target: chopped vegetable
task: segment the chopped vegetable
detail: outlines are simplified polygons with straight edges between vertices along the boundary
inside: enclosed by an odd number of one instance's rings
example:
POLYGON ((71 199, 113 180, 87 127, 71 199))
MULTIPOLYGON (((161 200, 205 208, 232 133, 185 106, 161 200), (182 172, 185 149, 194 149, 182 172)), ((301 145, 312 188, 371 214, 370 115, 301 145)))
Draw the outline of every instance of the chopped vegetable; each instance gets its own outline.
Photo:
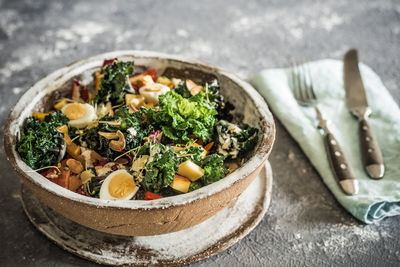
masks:
POLYGON ((94 99, 95 103, 107 102, 110 101, 113 105, 117 105, 123 103, 126 92, 130 87, 129 75, 133 73, 134 68, 133 66, 133 62, 122 62, 117 60, 113 60, 112 64, 108 64, 102 69, 101 74, 103 76, 101 80, 100 89, 97 93, 94 99))
POLYGON ((34 112, 33 111, 32 116, 37 118, 41 120, 43 120, 46 116, 50 114, 51 113, 42 113, 38 112, 34 112))
POLYGON ((201 167, 189 160, 187 160, 179 165, 178 172, 181 175, 185 177, 186 177, 192 181, 195 181, 200 178, 204 175, 204 171, 201 167))
POLYGON ((67 99, 63 99, 61 100, 54 105, 54 108, 57 110, 61 110, 66 104, 67 106, 68 101, 67 103, 67 99))
POLYGON ((17 150, 25 163, 33 169, 37 169, 57 163, 59 158, 61 148, 64 144, 63 135, 57 131, 56 127, 68 123, 68 119, 60 112, 55 112, 44 117, 44 122, 35 117, 28 117, 25 123, 18 143, 17 144, 17 150))
POLYGON ((216 121, 214 117, 217 113, 210 103, 204 99, 204 94, 202 93, 197 94, 195 99, 187 99, 172 91, 159 97, 158 110, 152 108, 147 110, 146 116, 150 124, 153 124, 163 132, 165 136, 174 141, 190 141, 189 135, 191 134, 205 141, 210 139, 213 133, 213 128, 216 121))
POLYGON ((228 158, 234 159, 238 158, 242 158, 246 156, 248 152, 250 152, 258 142, 258 129, 246 126, 242 129, 236 125, 223 120, 220 120, 216 126, 217 134, 216 139, 218 143, 218 153, 228 158))
POLYGON ((149 159, 146 165, 146 172, 143 178, 142 185, 145 190, 154 192, 158 193, 161 189, 169 186, 173 182, 174 176, 178 168, 178 160, 176 156, 170 148, 159 143, 147 143, 146 146, 148 147, 151 160, 149 159))
POLYGON ((205 185, 207 185, 215 182, 226 176, 228 172, 228 170, 227 169, 223 167, 224 159, 224 157, 220 155, 216 154, 214 154, 207 156, 204 160, 204 174, 202 178, 201 177, 201 182, 205 185))
POLYGON ((145 200, 153 200, 163 198, 163 196, 147 191, 145 194, 145 200))
POLYGON ((239 167, 258 142, 258 129, 244 125, 239 126, 231 123, 233 106, 224 100, 217 80, 202 82, 165 76, 157 77, 156 69, 150 69, 142 73, 132 75, 134 70, 133 62, 122 62, 116 58, 104 61, 101 69, 94 73, 95 82, 87 85, 73 78, 68 98, 56 99, 54 109, 45 113, 35 112, 24 122, 16 148, 21 157, 30 167, 38 171, 47 170, 40 174, 53 182, 82 195, 108 200, 133 199, 142 199, 151 200, 189 192, 218 181, 239 167))
POLYGON ((192 183, 188 179, 184 177, 179 175, 175 175, 173 181, 170 185, 170 187, 178 191, 183 193, 187 193, 189 190, 190 184, 192 183))

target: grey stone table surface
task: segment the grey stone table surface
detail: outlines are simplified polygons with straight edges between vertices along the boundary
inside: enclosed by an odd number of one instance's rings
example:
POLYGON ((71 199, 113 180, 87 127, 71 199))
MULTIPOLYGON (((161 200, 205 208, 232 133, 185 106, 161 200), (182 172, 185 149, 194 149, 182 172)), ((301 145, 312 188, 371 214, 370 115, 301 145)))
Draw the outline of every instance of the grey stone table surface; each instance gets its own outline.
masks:
MULTIPOLYGON (((264 68, 285 66, 291 57, 312 59, 331 58, 340 59, 349 47, 358 47, 363 62, 371 66, 378 73, 396 101, 400 103, 400 1, 349 1, 343 0, 307 1, 219 1, 215 0, 197 1, 88 1, 0 0, 0 123, 3 127, 10 109, 20 96, 31 84, 58 68, 77 60, 108 51, 124 49, 150 50, 176 54, 210 63, 246 77, 264 68)), ((241 241, 223 253, 192 265, 195 266, 322 266, 326 265, 345 266, 400 266, 400 216, 386 219, 377 224, 365 225, 352 218, 335 200, 298 146, 283 127, 277 121, 277 140, 270 159, 274 172, 273 198, 269 211, 257 228, 241 241)), ((3 147, 0 148, 0 173, 1 177, 0 196, 0 266, 90 266, 94 264, 65 252, 48 240, 33 227, 25 216, 19 201, 19 181, 6 160, 3 147)))

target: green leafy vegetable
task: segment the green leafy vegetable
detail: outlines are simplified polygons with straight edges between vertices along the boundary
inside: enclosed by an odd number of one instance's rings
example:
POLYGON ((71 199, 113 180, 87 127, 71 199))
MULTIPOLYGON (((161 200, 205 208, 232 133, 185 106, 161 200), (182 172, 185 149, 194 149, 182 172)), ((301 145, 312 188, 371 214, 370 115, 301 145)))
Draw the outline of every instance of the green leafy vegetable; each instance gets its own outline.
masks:
POLYGON ((100 191, 102 183, 104 179, 104 177, 93 177, 87 184, 86 191, 89 195, 93 197, 97 197, 98 199, 100 191))
POLYGON ((183 97, 186 98, 190 98, 192 96, 189 90, 188 90, 186 86, 186 82, 185 81, 181 81, 174 89, 175 92, 179 94, 183 97))
POLYGON ((203 184, 206 185, 213 183, 217 181, 226 176, 226 174, 228 170, 227 169, 223 167, 223 165, 225 157, 218 154, 214 154, 206 156, 203 162, 204 176, 200 179, 203 184))
POLYGON ((139 146, 143 143, 145 137, 147 137, 150 133, 150 132, 154 131, 153 127, 146 122, 143 117, 143 114, 146 110, 143 108, 136 112, 131 114, 129 111, 128 107, 125 106, 118 109, 115 116, 121 120, 121 124, 120 129, 125 136, 126 146, 125 150, 129 150, 139 146))
POLYGON ((202 92, 191 98, 187 99, 178 94, 173 91, 170 91, 166 94, 159 97, 159 109, 157 112, 155 108, 147 110, 146 115, 149 123, 162 130, 165 136, 174 141, 190 141, 189 135, 193 135, 205 141, 209 140, 213 133, 213 128, 216 122, 214 116, 218 113, 212 106, 210 102, 206 100, 202 92))
POLYGON ((145 122, 142 116, 144 110, 140 110, 130 115, 128 108, 125 106, 120 108, 119 108, 114 116, 107 115, 99 120, 103 122, 97 126, 93 128, 85 130, 80 139, 81 142, 86 142, 88 148, 94 150, 101 155, 105 157, 110 161, 121 153, 111 150, 109 147, 110 140, 98 134, 98 132, 115 132, 120 130, 124 135, 126 146, 125 150, 127 151, 139 146, 144 142, 144 138, 149 134, 152 129, 152 127, 145 122), (107 121, 118 121, 119 119, 121 123, 120 126, 115 126, 105 123, 107 121))
POLYGON ((198 165, 201 165, 202 157, 203 152, 204 154, 204 148, 200 146, 195 146, 191 145, 184 151, 183 151, 180 153, 178 155, 180 162, 180 163, 190 160, 198 165))
POLYGON ((247 126, 242 130, 242 132, 237 136, 240 146, 240 150, 239 157, 241 158, 246 156, 246 154, 253 150, 256 145, 258 141, 258 129, 247 126))
POLYGON ((236 159, 237 158, 243 158, 254 148, 258 141, 258 129, 250 127, 245 125, 241 128, 234 124, 223 120, 220 120, 216 125, 216 135, 214 138, 219 146, 218 153, 222 154, 228 158, 236 159))
MULTIPOLYGON (((106 115, 99 120, 103 122, 97 125, 99 126, 88 129, 89 128, 84 129, 79 138, 79 143, 85 143, 88 148, 95 151, 104 157, 107 157, 108 160, 112 160, 116 154, 109 147, 110 140, 109 140, 102 136, 97 133, 100 132, 106 132, 110 133, 119 130, 119 127, 105 123, 104 122, 109 121, 114 121, 118 118, 108 115, 106 115)), ((71 137, 75 137, 72 134, 71 137)))
POLYGON ((178 159, 171 149, 170 147, 157 143, 152 144, 148 143, 146 145, 149 149, 150 158, 153 158, 150 162, 146 164, 146 172, 141 183, 145 190, 157 193, 163 188, 168 187, 172 182, 175 174, 178 168, 179 163, 178 159))
POLYGON ((206 96, 211 103, 213 103, 213 105, 218 112, 218 114, 220 110, 224 108, 223 96, 220 93, 220 87, 217 80, 215 79, 210 83, 206 83, 204 86, 204 87, 206 91, 206 96))
POLYGON ((189 192, 196 190, 202 187, 203 185, 199 180, 198 181, 192 182, 189 187, 189 192))
POLYGON ((57 111, 45 117, 44 122, 34 117, 30 117, 26 119, 23 130, 21 133, 20 139, 17 145, 17 149, 23 161, 29 166, 34 169, 38 169, 43 167, 52 165, 58 162, 62 146, 64 145, 63 134, 57 131, 57 127, 68 123, 68 118, 59 111, 57 111))
POLYGON ((133 74, 134 66, 133 62, 123 62, 116 60, 112 64, 108 64, 105 68, 102 69, 101 73, 103 76, 101 80, 100 89, 97 93, 94 99, 95 103, 99 103, 103 102, 105 103, 109 101, 114 105, 120 104, 124 102, 124 98, 127 90, 131 88, 129 79, 129 75, 133 74))

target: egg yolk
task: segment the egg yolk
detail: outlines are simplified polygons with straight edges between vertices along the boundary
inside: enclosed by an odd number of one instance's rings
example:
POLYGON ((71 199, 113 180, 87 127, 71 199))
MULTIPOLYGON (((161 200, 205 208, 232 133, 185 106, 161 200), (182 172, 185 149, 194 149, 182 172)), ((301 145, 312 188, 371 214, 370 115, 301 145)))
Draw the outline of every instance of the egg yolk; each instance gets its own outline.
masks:
POLYGON ((156 92, 160 91, 163 87, 164 86, 156 84, 152 84, 149 86, 144 88, 143 90, 145 91, 152 92, 156 92))
POLYGON ((84 116, 86 112, 86 109, 84 105, 77 103, 73 103, 66 106, 66 107, 63 112, 70 120, 75 120, 80 118, 84 116))
POLYGON ((108 188, 109 192, 111 196, 119 199, 124 198, 130 194, 135 188, 135 184, 132 177, 126 174, 122 173, 118 174, 116 174, 110 182, 108 188))

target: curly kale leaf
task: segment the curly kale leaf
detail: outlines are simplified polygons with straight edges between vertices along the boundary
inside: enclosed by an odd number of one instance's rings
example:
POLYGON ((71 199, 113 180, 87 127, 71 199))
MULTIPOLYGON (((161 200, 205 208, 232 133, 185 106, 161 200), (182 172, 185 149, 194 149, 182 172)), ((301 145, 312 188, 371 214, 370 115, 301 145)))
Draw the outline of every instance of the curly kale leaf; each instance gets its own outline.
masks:
POLYGON ((226 176, 226 174, 228 170, 222 166, 224 162, 225 157, 218 154, 212 154, 207 156, 206 156, 203 161, 204 176, 200 179, 203 184, 206 185, 213 183, 217 181, 226 176))
POLYGON ((187 99, 178 94, 173 91, 170 91, 166 94, 159 97, 158 111, 154 108, 146 110, 146 116, 150 124, 154 125, 157 128, 162 130, 165 136, 174 141, 190 141, 189 135, 193 135, 205 141, 209 140, 213 133, 213 128, 216 122, 214 116, 218 113, 213 107, 210 102, 206 100, 202 92, 191 98, 187 99))
POLYGON ((127 151, 136 147, 142 144, 145 137, 147 137, 154 128, 146 122, 143 117, 143 113, 145 112, 145 109, 141 109, 134 113, 130 114, 128 107, 125 106, 118 109, 115 116, 121 120, 121 124, 120 129, 123 134, 124 134, 126 143, 126 149, 127 151))
POLYGON ((220 87, 218 82, 216 79, 208 83, 207 82, 204 86, 206 93, 206 95, 210 102, 213 103, 213 104, 215 108, 218 112, 218 114, 220 110, 224 108, 223 96, 220 93, 220 87))
POLYGON ((152 159, 145 167, 146 171, 141 184, 145 190, 157 193, 162 189, 168 187, 172 183, 175 174, 178 168, 179 160, 170 148, 159 143, 152 144, 148 143, 144 146, 149 146, 149 154, 152 159))
POLYGON ((186 150, 179 152, 180 151, 177 152, 180 162, 180 163, 190 160, 200 166, 203 158, 204 148, 200 146, 189 146, 186 150))
POLYGON ((101 80, 100 89, 97 93, 94 99, 95 103, 107 102, 110 101, 113 105, 117 105, 123 103, 126 91, 130 89, 130 85, 129 76, 133 73, 134 69, 134 62, 122 62, 115 59, 112 64, 108 64, 102 69, 101 73, 103 76, 101 80))
POLYGON ((204 185, 198 180, 196 181, 191 183, 189 187, 189 192, 196 190, 202 187, 204 185))
POLYGON ((86 189, 85 187, 85 191, 91 196, 94 197, 99 198, 99 195, 102 183, 104 179, 104 177, 93 177, 88 183, 86 189))
MULTIPOLYGON (((107 157, 107 159, 111 160, 115 157, 115 153, 109 148, 109 144, 111 140, 109 140, 102 136, 97 133, 100 132, 116 132, 119 128, 115 126, 110 125, 106 123, 100 123, 97 127, 86 129, 79 139, 81 143, 85 142, 88 148, 95 151, 104 157, 107 157)), ((102 121, 112 121, 115 119, 107 114, 105 117, 101 118, 102 121)))
POLYGON ((240 151, 239 156, 241 158, 245 157, 248 153, 252 151, 256 145, 258 141, 258 129, 247 126, 242 130, 242 132, 237 136, 239 143, 240 147, 240 151))
POLYGON ((185 98, 190 98, 192 96, 190 92, 186 86, 186 82, 185 81, 181 81, 174 89, 174 91, 180 95, 185 98))
POLYGON ((109 147, 110 140, 98 134, 98 132, 115 132, 120 130, 124 135, 126 146, 124 150, 128 151, 144 143, 144 137, 147 137, 152 129, 152 127, 145 122, 142 116, 144 110, 140 110, 132 114, 130 114, 127 107, 120 107, 114 116, 107 115, 100 119, 103 123, 99 123, 96 127, 90 129, 86 129, 82 135, 81 134, 80 142, 86 142, 87 147, 95 151, 109 160, 112 160, 121 153, 111 150, 109 147), (115 121, 120 119, 121 123, 120 126, 115 126, 105 123, 107 121, 115 121))
POLYGON ((17 145, 17 149, 23 161, 29 166, 34 169, 37 169, 55 164, 59 159, 60 151, 63 145, 64 145, 63 134, 57 131, 57 127, 67 124, 69 120, 66 116, 59 111, 57 111, 45 117, 44 122, 34 117, 30 117, 26 119, 25 124, 21 132, 20 139, 17 145))
POLYGON ((216 125, 216 135, 214 138, 218 145, 218 153, 222 154, 228 158, 234 159, 239 158, 244 158, 249 152, 253 150, 256 145, 258 141, 258 129, 250 127, 247 125, 242 126, 242 128, 232 123, 222 120, 220 120, 216 125))

